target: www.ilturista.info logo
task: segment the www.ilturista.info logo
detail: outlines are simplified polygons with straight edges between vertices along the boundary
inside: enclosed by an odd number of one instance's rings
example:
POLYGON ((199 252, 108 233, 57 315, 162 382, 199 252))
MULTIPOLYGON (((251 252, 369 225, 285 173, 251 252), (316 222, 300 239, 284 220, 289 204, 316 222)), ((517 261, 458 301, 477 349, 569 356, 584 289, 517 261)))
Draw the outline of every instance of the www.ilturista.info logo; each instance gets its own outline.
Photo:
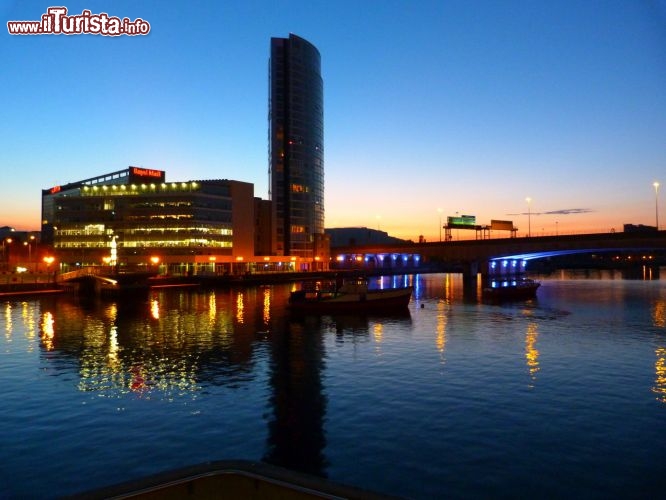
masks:
POLYGON ((69 15, 66 7, 55 6, 48 8, 46 13, 42 15, 40 21, 7 21, 8 34, 15 35, 31 35, 64 34, 68 35, 87 34, 109 36, 134 35, 147 35, 150 31, 150 23, 138 17, 133 21, 126 17, 122 18, 110 16, 106 13, 94 14, 89 10, 83 10, 80 15, 69 15))

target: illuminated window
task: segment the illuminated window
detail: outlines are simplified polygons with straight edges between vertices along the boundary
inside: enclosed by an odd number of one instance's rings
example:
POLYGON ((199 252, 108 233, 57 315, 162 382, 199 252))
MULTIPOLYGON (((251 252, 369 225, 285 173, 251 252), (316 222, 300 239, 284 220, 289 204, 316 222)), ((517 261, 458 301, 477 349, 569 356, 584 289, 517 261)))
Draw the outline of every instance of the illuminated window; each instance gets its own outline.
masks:
POLYGON ((104 234, 104 225, 102 224, 90 224, 85 226, 83 233, 87 235, 95 235, 104 234))
POLYGON ((292 225, 291 228, 291 233, 304 233, 305 231, 305 227, 300 225, 292 225))

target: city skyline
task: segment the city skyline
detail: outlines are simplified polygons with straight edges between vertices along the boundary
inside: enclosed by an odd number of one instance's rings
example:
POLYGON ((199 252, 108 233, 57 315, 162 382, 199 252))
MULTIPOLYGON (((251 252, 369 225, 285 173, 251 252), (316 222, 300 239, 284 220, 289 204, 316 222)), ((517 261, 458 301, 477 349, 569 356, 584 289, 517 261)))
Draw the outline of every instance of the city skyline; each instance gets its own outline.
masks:
MULTIPOLYGON (((532 235, 621 230, 624 223, 654 225, 659 215, 655 181, 665 184, 664 138, 666 133, 666 1, 539 4, 527 2, 368 2, 363 8, 352 2, 210 2, 177 8, 155 1, 67 2, 70 15, 88 11, 150 22, 149 35, 112 37, 89 35, 4 36, 0 54, 4 62, 5 120, 2 125, 4 181, 0 187, 0 224, 23 230, 39 230, 41 189, 133 165, 167 171, 168 181, 227 178, 255 184, 255 196, 268 198, 268 64, 271 38, 297 34, 315 45, 322 55, 326 174, 325 227, 368 226, 401 238, 437 240, 441 233, 439 221, 456 214, 473 214, 482 225, 493 219, 512 219, 522 235, 526 235, 529 216, 532 235)), ((51 3, 11 1, 0 7, 4 20, 39 20, 51 3)))

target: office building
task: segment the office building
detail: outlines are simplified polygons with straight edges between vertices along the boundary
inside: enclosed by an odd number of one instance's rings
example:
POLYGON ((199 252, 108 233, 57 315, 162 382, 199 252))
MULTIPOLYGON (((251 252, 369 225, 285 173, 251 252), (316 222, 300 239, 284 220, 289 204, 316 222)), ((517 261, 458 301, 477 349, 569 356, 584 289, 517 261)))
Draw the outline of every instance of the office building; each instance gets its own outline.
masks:
POLYGON ((164 272, 176 274, 208 272, 221 273, 253 270, 255 261, 260 260, 262 268, 273 264, 271 259, 255 259, 255 209, 254 186, 249 183, 224 179, 180 182, 166 182, 165 171, 133 167, 123 170, 49 189, 42 191, 43 229, 52 235, 53 249, 63 271, 80 266, 109 264, 123 266, 160 265, 164 272))
POLYGON ((277 255, 290 255, 315 261, 318 241, 327 241, 324 237, 324 164, 323 119, 323 86, 320 55, 316 47, 302 38, 292 34, 287 38, 272 38, 270 55, 269 136, 269 182, 270 190, 269 197, 272 202, 272 250, 277 255))

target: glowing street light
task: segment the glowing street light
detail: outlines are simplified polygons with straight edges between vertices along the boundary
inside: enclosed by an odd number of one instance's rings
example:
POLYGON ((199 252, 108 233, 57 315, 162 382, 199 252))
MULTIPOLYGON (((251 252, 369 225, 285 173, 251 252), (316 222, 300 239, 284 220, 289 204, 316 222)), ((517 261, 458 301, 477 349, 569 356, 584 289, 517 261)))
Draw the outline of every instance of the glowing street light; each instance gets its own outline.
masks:
MULTIPOLYGON (((53 263, 55 260, 56 259, 52 256, 45 256, 43 259, 47 267, 47 273, 51 274, 50 273, 50 267, 53 263)), ((55 280, 55 272, 54 274, 54 282, 55 280)))
POLYGON ((655 181, 653 185, 655 189, 655 208, 656 226, 657 232, 659 229, 658 206, 658 192, 660 184, 659 182, 655 181))
POLYGON ((528 205, 528 237, 532 236, 531 235, 531 202, 532 200, 529 196, 528 198, 527 196, 526 201, 528 205))

